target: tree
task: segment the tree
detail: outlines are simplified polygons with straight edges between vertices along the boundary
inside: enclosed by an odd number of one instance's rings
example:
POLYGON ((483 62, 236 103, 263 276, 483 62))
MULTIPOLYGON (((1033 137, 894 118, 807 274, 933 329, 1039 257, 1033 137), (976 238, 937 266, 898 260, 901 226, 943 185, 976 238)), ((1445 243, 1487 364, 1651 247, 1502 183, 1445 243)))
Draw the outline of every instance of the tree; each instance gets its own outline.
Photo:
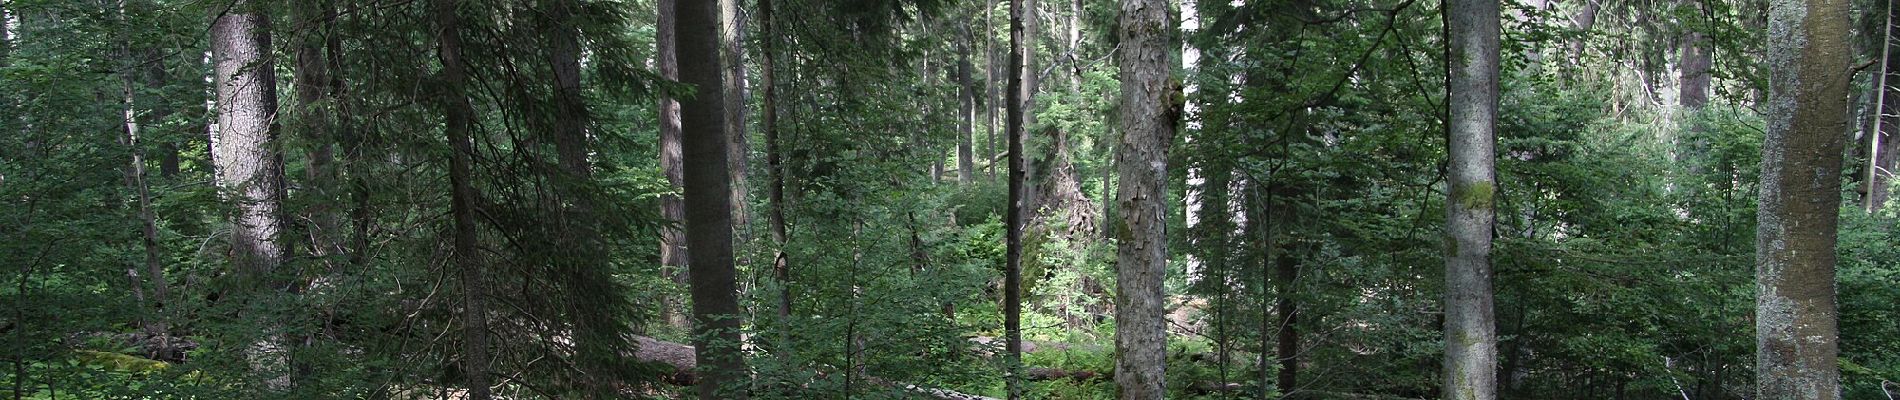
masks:
POLYGON ((446 133, 450 146, 449 174, 451 187, 452 243, 452 257, 458 283, 462 286, 463 301, 462 308, 462 369, 469 400, 486 400, 490 398, 489 349, 486 299, 483 266, 480 256, 475 215, 477 211, 471 158, 475 156, 474 141, 471 136, 475 115, 466 88, 466 65, 462 51, 462 25, 460 0, 433 0, 430 4, 438 46, 437 53, 441 67, 438 77, 442 83, 441 107, 446 133))
MULTIPOLYGON (((214 160, 218 185, 236 209, 231 218, 231 264, 265 295, 287 289, 276 276, 288 255, 283 204, 285 195, 282 153, 273 126, 277 113, 276 82, 271 53, 270 20, 263 7, 249 1, 241 1, 213 21, 210 33, 216 98, 217 124, 213 141, 216 145, 214 160)), ((288 390, 290 383, 287 338, 280 321, 267 313, 253 316, 266 330, 247 355, 254 372, 265 378, 264 386, 273 391, 288 390)))
POLYGON ((1019 376, 1022 349, 1021 304, 1022 287, 1023 227, 1025 219, 1026 192, 1025 181, 1027 173, 1024 157, 1025 128, 1029 104, 1034 92, 1033 76, 1034 72, 1031 66, 1034 10, 1033 0, 1010 0, 1010 46, 1008 60, 1008 88, 1005 96, 1008 169, 1008 202, 1005 221, 1005 239, 1006 247, 1003 303, 1005 332, 1005 375, 1007 395, 1010 400, 1021 399, 1024 389, 1019 376))
POLYGON ((1167 219, 1168 151, 1181 111, 1181 88, 1173 76, 1172 48, 1169 31, 1172 18, 1168 2, 1156 0, 1122 0, 1121 7, 1119 74, 1121 81, 1121 134, 1116 154, 1120 185, 1117 196, 1121 219, 1115 228, 1117 241, 1116 354, 1115 381, 1124 400, 1165 398, 1166 326, 1163 313, 1165 299, 1164 280, 1168 258, 1166 232, 1167 219))
POLYGON ((975 116, 974 90, 972 78, 972 64, 970 58, 972 40, 969 23, 966 21, 958 25, 958 34, 956 39, 957 63, 955 72, 959 90, 959 105, 958 114, 959 118, 957 146, 958 166, 957 165, 958 183, 966 185, 971 184, 974 180, 973 139, 973 124, 975 116))
POLYGON ((1444 398, 1484 400, 1496 398, 1496 339, 1490 254, 1496 213, 1494 201, 1497 187, 1494 146, 1499 99, 1500 17, 1498 0, 1452 0, 1445 7, 1449 52, 1448 115, 1447 119, 1449 160, 1446 176, 1448 182, 1445 271, 1444 326, 1444 398))
POLYGON ((725 95, 729 92, 724 63, 719 0, 677 0, 674 10, 676 35, 681 82, 695 87, 694 96, 681 103, 685 215, 687 243, 694 253, 689 261, 694 333, 695 359, 706 370, 696 388, 699 399, 745 399, 745 379, 747 372, 739 341, 740 313, 737 302, 733 258, 733 213, 728 159, 730 137, 725 95))
POLYGON ((1836 254, 1844 133, 1848 131, 1849 3, 1842 0, 1776 0, 1769 5, 1769 41, 1766 61, 1770 70, 1765 136, 1762 146, 1761 183, 1756 240, 1756 399, 1840 399, 1840 371, 1837 363, 1836 254))
MULTIPOLYGON (((669 225, 661 228, 661 264, 677 285, 687 285, 690 279, 690 272, 687 266, 689 258, 683 231, 675 226, 684 222, 684 204, 679 194, 683 181, 682 142, 680 104, 675 95, 663 92, 660 97, 659 116, 659 165, 672 191, 661 195, 661 216, 669 225)), ((679 80, 675 3, 679 0, 659 0, 656 39, 658 69, 663 79, 679 80)), ((663 303, 661 314, 674 328, 685 329, 691 325, 682 303, 676 300, 663 303)))

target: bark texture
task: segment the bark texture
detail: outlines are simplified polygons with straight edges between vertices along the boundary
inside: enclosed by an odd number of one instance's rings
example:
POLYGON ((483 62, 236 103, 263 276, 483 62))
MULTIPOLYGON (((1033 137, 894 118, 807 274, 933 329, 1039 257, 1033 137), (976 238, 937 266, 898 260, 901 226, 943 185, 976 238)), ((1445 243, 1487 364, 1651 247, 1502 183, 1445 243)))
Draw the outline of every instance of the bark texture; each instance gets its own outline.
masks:
MULTIPOLYGON (((674 192, 661 195, 661 218, 672 224, 661 228, 661 264, 677 285, 686 286, 691 276, 686 266, 689 259, 682 230, 678 226, 684 222, 684 204, 678 193, 683 185, 680 102, 668 94, 662 92, 659 110, 659 155, 662 172, 674 192)), ((676 0, 659 0, 656 43, 659 68, 662 77, 671 80, 679 80, 675 8, 676 0)), ((686 329, 690 327, 684 303, 679 299, 664 299, 661 311, 663 317, 673 328, 686 329)))
POLYGON ((1767 63, 1770 68, 1769 93, 1766 105, 1767 132, 1764 138, 1758 220, 1756 269, 1757 399, 1840 399, 1835 274, 1841 158, 1848 123, 1849 6, 1846 0, 1775 0, 1769 4, 1769 41, 1767 63))
POLYGON ((689 262, 696 359, 703 371, 695 390, 701 400, 744 399, 747 371, 740 347, 740 311, 737 304, 733 252, 733 205, 728 158, 731 144, 725 94, 729 92, 722 57, 724 52, 718 0, 678 0, 673 11, 677 20, 675 30, 682 82, 697 88, 696 95, 681 104, 684 157, 684 200, 692 206, 686 208, 686 236, 693 255, 689 262))
POLYGON ((972 64, 970 59, 971 37, 968 24, 959 25, 959 35, 956 41, 958 60, 956 68, 956 77, 960 89, 959 94, 959 134, 957 151, 958 159, 957 175, 960 184, 972 184, 974 177, 973 143, 974 107, 974 90, 972 78, 972 64))
POLYGON ((1028 33, 1025 20, 1034 18, 1032 0, 1010 0, 1010 20, 1009 79, 1006 101, 1007 112, 1006 133, 1008 145, 1008 206, 1006 214, 1006 261, 1003 302, 1005 331, 1005 375, 1007 398, 1014 400, 1022 398, 1024 389, 1020 374, 1022 346, 1021 329, 1021 300, 1022 282, 1021 271, 1023 251, 1022 235, 1025 218, 1025 181, 1027 173, 1023 154, 1028 103, 1033 93, 1027 66, 1032 36, 1028 33))
POLYGON ((450 147, 450 169, 452 232, 452 259, 463 294, 462 358, 461 365, 469 400, 486 400, 492 397, 489 370, 489 353, 486 300, 483 265, 478 254, 479 248, 475 218, 476 192, 473 186, 472 159, 475 153, 472 135, 474 113, 466 89, 466 63, 462 55, 462 19, 457 12, 461 7, 461 0, 433 0, 431 13, 435 20, 442 95, 440 99, 447 137, 450 147))
POLYGON ((1495 220, 1496 173, 1495 168, 1495 130, 1499 100, 1499 64, 1500 17, 1498 0, 1449 0, 1446 5, 1450 57, 1448 143, 1449 148, 1447 215, 1446 288, 1444 308, 1445 348, 1443 398, 1459 400, 1488 400, 1496 398, 1497 356, 1490 253, 1495 220))
MULTIPOLYGON (((284 290, 273 277, 288 255, 284 236, 286 223, 283 211, 284 189, 284 166, 280 147, 273 129, 277 109, 276 78, 272 64, 269 18, 261 9, 248 2, 240 2, 213 21, 210 34, 216 100, 217 126, 213 136, 216 180, 227 199, 234 204, 230 242, 233 265, 242 273, 251 277, 261 293, 284 290)), ((288 390, 290 384, 287 342, 278 321, 266 314, 253 316, 266 328, 262 338, 246 351, 252 370, 264 379, 264 388, 274 391, 288 390)))
POLYGON ((1168 154, 1180 112, 1174 106, 1180 94, 1170 78, 1174 65, 1169 31, 1172 18, 1168 3, 1160 0, 1123 0, 1120 5, 1121 18, 1119 66, 1121 123, 1117 167, 1120 183, 1117 194, 1121 219, 1115 225, 1117 242, 1116 355, 1115 380, 1121 400, 1164 399, 1165 395, 1166 322, 1163 318, 1165 296, 1164 285, 1167 257, 1166 243, 1168 154))

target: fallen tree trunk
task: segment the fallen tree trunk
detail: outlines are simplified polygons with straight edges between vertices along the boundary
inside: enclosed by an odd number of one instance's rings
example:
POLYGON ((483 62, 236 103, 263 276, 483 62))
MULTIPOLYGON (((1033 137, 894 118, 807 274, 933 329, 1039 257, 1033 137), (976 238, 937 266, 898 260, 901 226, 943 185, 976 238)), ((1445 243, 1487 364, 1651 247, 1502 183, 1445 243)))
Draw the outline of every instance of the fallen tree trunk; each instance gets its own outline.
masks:
MULTIPOLYGON (((659 340, 645 336, 632 336, 639 348, 634 356, 640 362, 659 363, 671 366, 672 370, 670 374, 663 376, 661 380, 675 385, 691 385, 697 380, 694 371, 697 366, 694 356, 694 347, 687 345, 659 340)), ((866 377, 865 381, 881 386, 893 388, 939 400, 998 400, 993 398, 967 394, 945 389, 925 387, 873 377, 866 377)))

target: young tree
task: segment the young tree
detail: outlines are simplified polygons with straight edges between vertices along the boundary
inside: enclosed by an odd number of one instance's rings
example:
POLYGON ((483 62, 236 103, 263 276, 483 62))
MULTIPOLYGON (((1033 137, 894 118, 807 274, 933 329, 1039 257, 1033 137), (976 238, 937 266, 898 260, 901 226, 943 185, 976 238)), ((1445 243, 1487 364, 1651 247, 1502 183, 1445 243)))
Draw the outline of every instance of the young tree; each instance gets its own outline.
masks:
POLYGON ((457 271, 457 279, 463 290, 462 321, 463 354, 461 366, 468 392, 467 397, 472 400, 486 400, 490 398, 489 349, 484 277, 475 222, 476 192, 473 186, 472 158, 475 154, 472 136, 474 113, 466 88, 466 64, 462 51, 461 0, 433 0, 430 4, 438 46, 437 53, 441 66, 439 74, 443 92, 440 98, 446 133, 450 146, 449 175, 451 188, 452 242, 452 259, 457 271))
POLYGON ((1445 6, 1449 53, 1448 169, 1447 227, 1444 314, 1445 346, 1443 394, 1448 399, 1488 400, 1496 398, 1496 342, 1490 255, 1495 218, 1494 198, 1497 186, 1494 146, 1499 97, 1500 17, 1498 0, 1449 0, 1445 6))
POLYGON ((689 263, 691 272, 690 287, 694 325, 695 358, 703 370, 696 388, 699 399, 745 399, 744 382, 747 372, 739 342, 740 312, 737 302, 733 258, 733 213, 728 159, 730 142, 726 97, 728 92, 725 66, 719 0, 677 0, 674 10, 680 81, 695 88, 694 96, 681 103, 684 191, 687 242, 693 253, 689 263))
POLYGON ((1835 266, 1844 133, 1848 131, 1849 16, 1847 0, 1775 0, 1769 4, 1769 43, 1766 61, 1770 69, 1769 90, 1765 114, 1767 129, 1762 148, 1756 258, 1756 399, 1840 399, 1835 266))
POLYGON ((1180 114, 1181 89, 1173 78, 1172 48, 1169 31, 1172 18, 1168 2, 1159 0, 1122 0, 1121 7, 1119 74, 1121 81, 1121 129, 1117 165, 1120 184, 1117 197, 1121 218, 1115 229, 1117 241, 1116 354, 1115 381, 1123 400, 1160 399, 1165 397, 1166 322, 1163 317, 1167 252, 1166 248, 1168 151, 1180 114))
POLYGON ((1021 399, 1024 390, 1020 375, 1022 346, 1021 331, 1021 300, 1022 280, 1021 271, 1023 247, 1022 238, 1026 204, 1025 181, 1027 173, 1023 154, 1028 103, 1033 94, 1033 69, 1029 67, 1033 34, 1026 21, 1035 19, 1033 0, 1010 0, 1010 40, 1008 78, 1008 86, 1005 103, 1007 108, 1006 134, 1008 145, 1008 203, 1006 215, 1006 242, 1004 291, 1005 359, 1005 375, 1007 394, 1010 400, 1021 399))
MULTIPOLYGON (((265 294, 284 290, 283 285, 274 276, 289 254, 285 239, 284 196, 284 167, 281 149, 272 126, 277 114, 276 81, 271 54, 270 19, 261 5, 241 0, 214 20, 210 31, 216 101, 217 123, 212 142, 216 144, 213 159, 218 185, 236 209, 232 216, 231 241, 232 264, 265 294)), ((271 391, 288 390, 290 383, 287 341, 279 320, 267 314, 253 316, 265 329, 264 337, 252 345, 247 354, 253 371, 265 378, 264 386, 271 391)))

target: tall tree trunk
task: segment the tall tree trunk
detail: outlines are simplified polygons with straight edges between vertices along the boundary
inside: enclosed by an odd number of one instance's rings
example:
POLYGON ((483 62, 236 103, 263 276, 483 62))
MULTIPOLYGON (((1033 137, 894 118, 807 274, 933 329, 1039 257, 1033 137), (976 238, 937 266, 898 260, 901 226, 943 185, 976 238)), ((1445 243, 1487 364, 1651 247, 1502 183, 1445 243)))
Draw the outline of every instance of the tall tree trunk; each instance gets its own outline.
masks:
MULTIPOLYGON (((683 232, 678 226, 684 223, 684 204, 678 193, 683 186, 683 174, 680 103, 668 93, 661 93, 659 112, 659 164, 669 185, 674 191, 661 196, 661 217, 670 224, 661 228, 661 264, 677 285, 686 286, 690 280, 690 272, 687 268, 689 257, 683 232)), ((679 73, 675 10, 677 0, 659 0, 656 47, 659 67, 662 78, 678 81, 679 73)), ((678 329, 689 329, 691 325, 682 300, 669 298, 664 300, 661 312, 668 324, 678 329)))
POLYGON ((958 164, 957 171, 959 183, 966 185, 973 183, 974 175, 973 145, 974 105, 974 90, 972 76, 972 64, 970 59, 971 43, 972 39, 968 23, 959 24, 959 33, 956 43, 958 58, 956 69, 956 77, 959 87, 959 136, 957 140, 958 164))
POLYGON ((778 130, 777 53, 777 22, 775 18, 775 4, 770 0, 760 0, 763 66, 761 72, 764 95, 762 101, 762 128, 767 146, 766 154, 769 180, 768 207, 768 217, 774 249, 773 276, 779 286, 776 301, 776 313, 782 326, 779 339, 787 347, 779 352, 789 358, 791 312, 790 273, 788 255, 785 249, 788 238, 785 215, 783 152, 780 134, 778 130))
POLYGON ((1756 281, 1757 399, 1840 399, 1835 276, 1841 158, 1848 122, 1849 6, 1846 0, 1776 0, 1770 2, 1767 65, 1771 68, 1763 149, 1757 237, 1756 281))
MULTIPOLYGON (((995 44, 994 26, 994 18, 995 2, 985 0, 985 56, 986 62, 985 105, 987 132, 985 159, 985 170, 991 180, 995 180, 998 176, 995 170, 997 143, 998 108, 1004 106, 998 102, 998 81, 1007 80, 1000 74, 1002 69, 998 62, 998 55, 995 44)), ((1003 61, 1008 63, 1013 61, 1003 61)))
POLYGON ((1494 164, 1495 130, 1499 100, 1499 65, 1500 15, 1498 0, 1453 0, 1445 4, 1449 37, 1449 147, 1447 217, 1446 261, 1444 395, 1447 399, 1487 400, 1496 398, 1496 342, 1490 253, 1495 222, 1494 199, 1497 179, 1494 164))
POLYGON ((684 153, 684 193, 686 204, 686 235, 694 256, 690 259, 692 308, 697 363, 711 368, 697 385, 698 397, 703 400, 746 398, 746 369, 740 345, 740 314, 737 301, 733 255, 733 203, 729 171, 730 139, 726 94, 731 93, 725 76, 728 70, 721 59, 726 50, 722 38, 718 0, 677 0, 674 12, 681 81, 698 88, 696 96, 681 104, 684 153))
POLYGON ((433 0, 431 4, 439 46, 438 55, 442 68, 439 75, 443 86, 442 104, 446 135, 451 146, 450 159, 451 211, 453 222, 452 257, 463 293, 462 326, 463 353, 461 366, 468 392, 467 397, 472 400, 485 400, 491 398, 484 267, 480 257, 475 214, 477 192, 473 186, 472 160, 475 153, 472 135, 474 113, 466 89, 466 62, 462 57, 461 18, 457 12, 461 5, 459 0, 433 0))
POLYGON ((726 87, 725 106, 729 142, 728 149, 728 170, 732 203, 733 225, 739 235, 739 240, 749 240, 750 213, 748 176, 750 147, 747 135, 747 110, 748 104, 747 77, 745 71, 745 20, 740 11, 741 0, 719 0, 720 24, 726 87))
POLYGON ((576 360, 583 389, 589 398, 608 398, 616 396, 610 377, 621 347, 623 330, 615 315, 622 305, 619 301, 603 300, 620 298, 610 270, 607 245, 600 237, 600 225, 589 186, 593 183, 587 126, 592 120, 584 99, 581 78, 581 33, 572 20, 579 4, 572 0, 546 0, 549 61, 553 77, 555 115, 551 118, 558 163, 567 183, 557 185, 564 200, 561 221, 565 234, 556 240, 571 254, 561 264, 570 265, 557 278, 567 292, 563 299, 575 332, 576 360))
POLYGON ((1117 233, 1116 359, 1115 381, 1124 400, 1165 398, 1166 325, 1162 315, 1165 301, 1164 281, 1168 256, 1166 244, 1168 151, 1180 117, 1181 87, 1170 78, 1173 70, 1171 31, 1172 17, 1168 2, 1160 0, 1122 0, 1121 7, 1119 74, 1121 82, 1120 116, 1121 134, 1118 150, 1120 220, 1114 229, 1117 233))
POLYGON ((338 233, 340 219, 332 208, 330 199, 336 175, 332 143, 334 139, 331 115, 321 105, 331 89, 328 67, 323 52, 327 36, 335 34, 320 28, 329 26, 324 21, 334 13, 327 11, 333 6, 327 1, 306 1, 297 3, 293 9, 293 22, 297 30, 295 41, 293 78, 299 123, 295 129, 302 142, 307 163, 304 189, 299 194, 310 193, 311 197, 319 199, 300 212, 300 219, 311 222, 305 229, 308 236, 310 255, 329 266, 331 256, 341 252, 342 238, 338 233))
POLYGON ((1029 99, 1033 94, 1033 87, 1028 80, 1031 69, 1028 65, 1033 39, 1026 20, 1034 20, 1033 0, 1010 0, 1010 47, 1008 77, 1006 134, 1008 143, 1008 208, 1006 214, 1006 263, 1004 284, 1005 366, 1006 393, 1009 400, 1021 399, 1025 389, 1020 375, 1022 346, 1021 329, 1021 259, 1023 255, 1022 240, 1026 201, 1025 196, 1026 167, 1023 152, 1029 99))
MULTIPOLYGON (((214 132, 216 179, 221 190, 235 206, 231 232, 232 264, 261 288, 256 292, 267 296, 286 289, 275 276, 288 255, 284 235, 286 222, 283 211, 284 187, 284 166, 280 147, 272 127, 277 112, 276 79, 272 65, 269 19, 261 7, 247 1, 240 1, 213 21, 210 34, 216 99, 217 128, 214 132)), ((262 338, 253 344, 246 354, 253 372, 264 378, 263 386, 272 391, 288 390, 290 385, 285 333, 280 320, 268 313, 252 316, 266 328, 262 338)))

